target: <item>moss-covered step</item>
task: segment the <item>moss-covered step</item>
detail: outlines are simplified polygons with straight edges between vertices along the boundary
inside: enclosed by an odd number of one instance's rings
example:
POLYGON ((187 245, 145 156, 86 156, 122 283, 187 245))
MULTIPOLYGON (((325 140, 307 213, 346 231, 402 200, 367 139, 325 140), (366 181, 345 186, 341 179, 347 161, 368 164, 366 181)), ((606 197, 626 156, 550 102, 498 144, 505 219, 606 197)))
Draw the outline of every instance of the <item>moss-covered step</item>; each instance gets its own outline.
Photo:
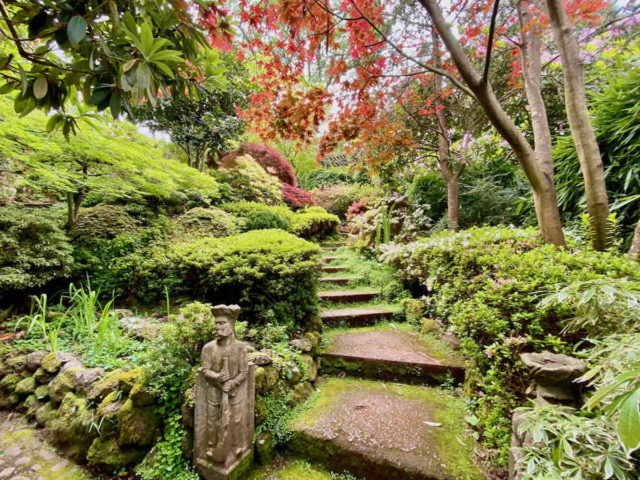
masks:
POLYGON ((333 284, 344 285, 350 282, 356 282, 360 280, 360 278, 356 277, 323 277, 319 278, 319 283, 329 284, 333 284))
POLYGON ((288 448, 296 455, 324 465, 336 471, 346 471, 369 480, 479 480, 485 478, 474 462, 474 449, 479 448, 464 423, 465 407, 463 400, 442 389, 374 382, 366 380, 330 378, 323 383, 304 409, 289 422, 293 434, 288 448))
POLYGON ((345 246, 347 242, 343 241, 325 241, 321 243, 322 248, 323 247, 338 247, 345 246))
POLYGON ((363 290, 335 290, 333 291, 324 291, 318 293, 318 300, 337 303, 367 302, 375 298, 379 292, 363 290))
POLYGON ((341 272, 347 270, 347 268, 342 266, 323 266, 322 269, 323 272, 330 273, 341 272))
POLYGON ((445 353, 446 345, 432 345, 436 340, 428 342, 417 333, 386 327, 373 327, 356 329, 324 332, 328 345, 321 353, 323 373, 335 374, 345 372, 353 376, 376 379, 398 381, 404 383, 422 383, 439 384, 450 379, 460 382, 464 382, 464 368, 462 359, 445 353))
POLYGON ((340 257, 330 256, 323 256, 322 259, 324 263, 330 263, 338 259, 340 257))
POLYGON ((320 316, 324 324, 335 324, 343 322, 351 326, 360 326, 369 325, 381 320, 391 319, 393 315, 393 311, 386 309, 374 308, 353 308, 341 309, 325 310, 321 312, 320 316))
POLYGON ((312 464, 306 460, 295 458, 284 458, 279 456, 269 465, 256 468, 248 474, 247 480, 359 480, 348 474, 345 475, 329 471, 319 466, 312 464))

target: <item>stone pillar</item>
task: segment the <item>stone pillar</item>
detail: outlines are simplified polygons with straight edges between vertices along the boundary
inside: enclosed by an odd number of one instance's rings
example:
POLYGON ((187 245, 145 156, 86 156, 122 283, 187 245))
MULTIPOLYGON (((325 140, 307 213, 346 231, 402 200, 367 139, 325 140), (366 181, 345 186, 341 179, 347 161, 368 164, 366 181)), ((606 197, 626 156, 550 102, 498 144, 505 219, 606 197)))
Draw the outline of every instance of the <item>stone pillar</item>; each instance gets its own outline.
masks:
POLYGON ((219 305, 211 308, 216 319, 215 335, 216 339, 204 346, 202 356, 202 367, 198 370, 196 382, 194 429, 194 464, 205 480, 230 480, 242 478, 247 468, 251 464, 253 452, 255 376, 253 364, 248 361, 245 344, 235 339, 234 325, 241 309, 236 305, 219 305))
MULTIPOLYGON (((551 404, 568 407, 576 406, 579 398, 577 385, 573 381, 585 372, 587 367, 584 361, 566 355, 544 352, 542 353, 527 353, 521 354, 521 360, 528 369, 532 377, 533 381, 528 390, 529 394, 535 395, 534 403, 539 406, 543 406, 551 404)), ((534 444, 531 434, 521 434, 517 431, 524 420, 522 411, 514 413, 512 420, 512 429, 511 446, 509 454, 509 479, 514 480, 519 480, 524 477, 517 464, 524 455, 519 448, 534 444)))

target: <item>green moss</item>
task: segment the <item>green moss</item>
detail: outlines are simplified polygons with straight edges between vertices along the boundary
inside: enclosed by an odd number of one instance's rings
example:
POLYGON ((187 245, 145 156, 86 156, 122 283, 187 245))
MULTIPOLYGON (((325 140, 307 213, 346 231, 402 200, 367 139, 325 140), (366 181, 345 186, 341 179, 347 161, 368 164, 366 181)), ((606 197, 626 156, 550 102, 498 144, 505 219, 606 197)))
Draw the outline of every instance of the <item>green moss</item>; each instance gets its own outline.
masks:
POLYGON ((266 366, 260 366, 256 367, 255 372, 255 388, 257 393, 266 393, 275 389, 278 381, 279 375, 278 369, 272 365, 266 366))
POLYGON ((132 401, 135 406, 139 407, 143 407, 148 406, 154 404, 156 400, 154 396, 149 392, 145 379, 141 377, 134 385, 130 392, 129 397, 132 401))
MULTIPOLYGON (((289 424, 294 433, 290 446, 294 451, 311 455, 320 462, 348 464, 353 461, 354 468, 358 469, 358 459, 348 457, 354 454, 333 442, 325 442, 305 434, 305 430, 312 426, 329 411, 335 404, 340 402, 340 396, 346 392, 359 392, 393 394, 398 395, 407 400, 419 403, 429 410, 434 422, 442 423, 441 427, 429 429, 429 438, 430 450, 423 453, 432 457, 435 453, 441 466, 441 473, 457 479, 474 480, 483 478, 473 462, 474 449, 480 448, 466 430, 466 425, 463 419, 466 414, 466 407, 462 399, 440 389, 394 384, 383 384, 364 380, 330 378, 320 388, 320 393, 312 397, 303 409, 299 410, 289 424)), ((384 468, 385 460, 381 459, 380 468, 384 468)))
POLYGON ((5 365, 9 368, 14 371, 18 371, 23 370, 26 366, 26 355, 20 355, 13 357, 5 359, 5 365))
POLYGON ((61 358, 57 354, 52 352, 44 357, 41 363, 41 367, 45 372, 50 373, 54 373, 58 371, 61 367, 63 362, 61 358))
POLYGON ((317 379, 318 370, 317 363, 311 355, 300 355, 297 360, 299 366, 302 373, 302 380, 305 381, 313 382, 317 379))
POLYGON ((42 384, 46 384, 49 383, 52 378, 52 374, 51 374, 47 372, 41 367, 40 367, 34 372, 34 377, 38 383, 42 384))
POLYGON ((34 393, 37 399, 39 400, 43 400, 49 397, 49 387, 46 385, 40 385, 35 389, 34 393))
POLYGON ((298 459, 292 459, 287 461, 284 465, 276 466, 271 465, 256 469, 249 474, 248 480, 347 480, 356 480, 355 476, 336 474, 317 466, 313 465, 304 460, 298 459))
POLYGON ((20 397, 14 393, 0 395, 0 409, 10 409, 20 402, 20 397))
POLYGON ((117 416, 119 427, 118 444, 122 447, 129 446, 148 447, 152 445, 157 434, 160 423, 160 419, 156 413, 154 407, 135 407, 129 398, 118 412, 117 416))
POLYGON ((0 388, 5 392, 13 392, 18 384, 21 382, 22 378, 20 375, 13 373, 15 374, 10 374, 4 377, 0 382, 0 388))
POLYGON ((115 439, 105 439, 97 438, 92 443, 87 454, 87 460, 90 464, 98 466, 100 469, 111 472, 114 472, 122 468, 138 462, 145 456, 146 450, 127 448, 122 450, 115 439))
POLYGON ((55 442, 63 452, 77 462, 82 462, 86 459, 86 455, 92 440, 96 437, 96 432, 90 428, 94 420, 93 413, 88 407, 87 400, 72 393, 67 393, 64 398, 61 405, 56 414, 50 421, 46 422, 47 429, 52 432, 55 442))
POLYGON ((98 416, 113 420, 116 416, 119 409, 122 404, 119 399, 120 396, 117 391, 115 391, 108 394, 99 405, 97 409, 98 416))
POLYGON ((309 398, 313 391, 313 387, 308 383, 298 383, 290 390, 287 396, 287 403, 290 407, 294 407, 303 403, 309 398))
POLYGON ((15 393, 21 395, 30 395, 35 391, 37 386, 36 381, 34 377, 30 376, 22 380, 16 384, 15 389, 15 393))
POLYGON ((127 393, 131 392, 136 383, 142 383, 144 379, 144 371, 142 367, 137 367, 122 373, 118 377, 118 388, 124 392, 127 393))
POLYGON ((74 368, 65 371, 57 375, 50 385, 49 390, 49 394, 52 402, 57 405, 61 403, 68 392, 73 392, 75 387, 74 372, 80 369, 78 368, 74 368))
POLYGON ((37 423, 42 427, 46 427, 47 423, 55 418, 57 411, 51 402, 48 402, 38 408, 35 412, 35 416, 37 423))
POLYGON ((118 389, 120 377, 124 371, 121 369, 116 369, 106 375, 100 380, 93 384, 88 394, 88 398, 91 400, 98 400, 103 398, 110 393, 118 389))

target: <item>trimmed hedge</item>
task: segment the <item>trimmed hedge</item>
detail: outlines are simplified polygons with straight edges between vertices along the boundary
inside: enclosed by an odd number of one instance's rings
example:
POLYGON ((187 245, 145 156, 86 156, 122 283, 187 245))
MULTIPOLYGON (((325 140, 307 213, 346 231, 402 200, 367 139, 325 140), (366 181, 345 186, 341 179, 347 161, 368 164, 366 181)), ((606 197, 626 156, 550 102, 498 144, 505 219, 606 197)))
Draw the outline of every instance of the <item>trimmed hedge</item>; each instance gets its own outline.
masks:
POLYGON ((251 323, 271 321, 283 324, 300 324, 309 316, 317 312, 316 281, 319 270, 319 247, 280 230, 257 230, 225 238, 206 238, 192 242, 158 246, 129 255, 116 261, 116 268, 122 281, 121 293, 134 294, 144 300, 163 298, 166 287, 172 296, 187 295, 214 303, 238 303, 242 306, 245 319, 251 323))

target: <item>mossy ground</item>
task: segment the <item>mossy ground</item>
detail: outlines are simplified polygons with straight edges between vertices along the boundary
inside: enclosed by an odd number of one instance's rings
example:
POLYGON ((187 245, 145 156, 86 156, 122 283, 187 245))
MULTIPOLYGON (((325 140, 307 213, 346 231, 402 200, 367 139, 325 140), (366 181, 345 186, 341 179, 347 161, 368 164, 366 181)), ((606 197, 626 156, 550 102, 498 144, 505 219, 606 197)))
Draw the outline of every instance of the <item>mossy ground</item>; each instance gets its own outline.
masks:
POLYGON ((247 480, 346 480, 358 480, 349 474, 338 474, 312 464, 304 460, 294 458, 286 459, 276 459, 273 464, 255 469, 249 475, 247 480))
MULTIPOLYGON (((467 430, 463 419, 466 414, 466 407, 462 399, 443 389, 422 387, 376 382, 365 380, 331 378, 320 386, 320 392, 311 398, 304 409, 289 422, 295 436, 290 446, 294 452, 298 452, 298 443, 304 442, 301 453, 310 454, 308 446, 314 442, 314 448, 324 450, 318 453, 317 460, 334 466, 338 457, 342 455, 343 461, 337 462, 343 465, 353 465, 355 471, 359 471, 357 462, 361 463, 365 458, 382 468, 388 467, 388 459, 382 457, 369 458, 370 453, 363 453, 359 459, 343 459, 353 453, 350 445, 347 449, 334 440, 313 442, 318 439, 308 435, 307 431, 315 426, 319 420, 334 414, 334 407, 342 403, 344 395, 361 394, 380 394, 396 396, 404 401, 412 402, 421 406, 429 412, 433 422, 440 423, 439 427, 427 427, 423 425, 416 425, 416 429, 421 429, 428 433, 428 448, 425 452, 429 451, 440 464, 439 470, 445 479, 448 474, 451 478, 471 480, 483 478, 474 461, 474 450, 480 447, 467 430)), ((422 455, 421 449, 417 449, 413 454, 422 455)), ((333 418, 340 425, 341 418, 333 418)), ((375 425, 372 431, 375 435, 375 425)))

